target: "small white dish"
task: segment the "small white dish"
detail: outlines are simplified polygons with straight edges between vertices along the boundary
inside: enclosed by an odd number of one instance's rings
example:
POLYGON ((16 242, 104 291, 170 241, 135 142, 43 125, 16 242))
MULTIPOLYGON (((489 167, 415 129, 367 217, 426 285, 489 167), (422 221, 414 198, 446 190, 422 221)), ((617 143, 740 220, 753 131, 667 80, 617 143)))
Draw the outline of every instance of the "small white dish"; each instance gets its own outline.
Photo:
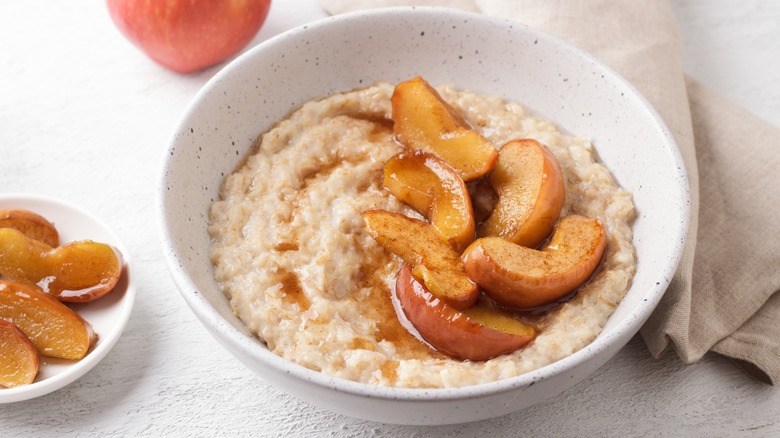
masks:
POLYGON ((100 299, 86 303, 68 305, 91 324, 98 335, 98 340, 85 357, 78 361, 73 361, 41 356, 41 364, 38 376, 32 384, 13 388, 0 388, 0 404, 27 400, 50 393, 69 384, 85 374, 102 360, 118 341, 130 316, 135 297, 130 275, 127 249, 118 236, 101 220, 76 206, 57 200, 36 195, 13 194, 0 196, 0 209, 22 209, 32 211, 45 217, 55 225, 59 233, 61 244, 77 240, 91 240, 112 245, 121 251, 124 259, 125 267, 119 282, 114 290, 100 299))

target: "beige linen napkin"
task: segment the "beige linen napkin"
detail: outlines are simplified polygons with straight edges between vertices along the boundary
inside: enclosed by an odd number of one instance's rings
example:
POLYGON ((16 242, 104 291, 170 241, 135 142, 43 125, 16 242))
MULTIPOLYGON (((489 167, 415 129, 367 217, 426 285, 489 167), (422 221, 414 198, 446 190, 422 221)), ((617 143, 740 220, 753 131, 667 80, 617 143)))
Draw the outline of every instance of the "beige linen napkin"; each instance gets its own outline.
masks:
POLYGON ((774 294, 780 287, 780 221, 776 218, 780 213, 780 129, 765 123, 683 74, 681 40, 669 3, 657 0, 349 0, 319 0, 324 9, 332 14, 365 8, 406 5, 451 7, 515 20, 558 36, 594 55, 624 76, 651 102, 664 119, 679 145, 690 179, 692 216, 688 238, 681 263, 663 299, 640 333, 656 358, 672 344, 683 361, 690 363, 713 351, 733 359, 745 370, 760 380, 772 384, 780 383, 780 294, 774 294))

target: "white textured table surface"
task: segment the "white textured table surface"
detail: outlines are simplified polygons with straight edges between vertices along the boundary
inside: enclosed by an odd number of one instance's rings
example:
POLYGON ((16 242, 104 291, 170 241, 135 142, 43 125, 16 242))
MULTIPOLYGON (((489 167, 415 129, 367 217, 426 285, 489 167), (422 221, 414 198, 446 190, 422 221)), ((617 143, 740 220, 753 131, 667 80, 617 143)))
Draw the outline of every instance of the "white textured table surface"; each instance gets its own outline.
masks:
MULTIPOLYGON (((672 353, 654 361, 637 337, 603 368, 570 390, 526 411, 484 422, 437 428, 422 428, 385 425, 343 417, 306 405, 279 391, 241 365, 209 336, 181 299, 164 266, 157 237, 154 190, 166 141, 191 97, 220 67, 187 76, 176 75, 152 63, 118 34, 101 2, 30 1, 0 3, 0 192, 23 192, 58 197, 96 213, 118 232, 129 246, 133 276, 138 294, 134 311, 123 337, 105 359, 88 374, 67 387, 38 399, 0 406, 0 436, 418 436, 601 436, 605 435, 780 436, 780 390, 752 381, 722 357, 708 356, 694 365, 682 365, 672 353)), ((674 3, 684 38, 688 73, 780 127, 780 2, 765 0, 678 0, 674 3)), ((276 0, 256 43, 289 28, 325 16, 314 0, 276 0)))

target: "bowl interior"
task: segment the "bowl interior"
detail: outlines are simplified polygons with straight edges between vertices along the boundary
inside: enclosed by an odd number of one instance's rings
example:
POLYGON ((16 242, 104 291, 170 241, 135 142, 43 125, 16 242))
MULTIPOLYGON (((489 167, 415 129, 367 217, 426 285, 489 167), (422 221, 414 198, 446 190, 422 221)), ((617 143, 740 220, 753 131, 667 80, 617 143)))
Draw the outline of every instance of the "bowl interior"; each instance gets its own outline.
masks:
MULTIPOLYGON (((224 69, 199 92, 175 132, 166 156, 158 198, 164 251, 174 279, 196 314, 209 325, 220 324, 237 334, 248 334, 214 283, 208 252, 210 240, 207 230, 209 205, 218 198, 221 182, 244 158, 259 135, 306 101, 365 86, 379 80, 397 82, 420 74, 433 84, 451 83, 461 88, 517 101, 566 132, 591 136, 599 156, 623 186, 632 192, 639 215, 633 227, 638 260, 637 272, 631 288, 591 350, 577 353, 571 363, 599 349, 598 342, 626 342, 639 328, 660 299, 675 270, 687 228, 688 199, 686 175, 676 146, 660 119, 639 94, 612 71, 580 51, 532 28, 498 19, 432 8, 402 8, 362 12, 331 18, 289 31, 251 50, 224 69)), ((261 343, 253 341, 257 349, 266 349, 261 343)))

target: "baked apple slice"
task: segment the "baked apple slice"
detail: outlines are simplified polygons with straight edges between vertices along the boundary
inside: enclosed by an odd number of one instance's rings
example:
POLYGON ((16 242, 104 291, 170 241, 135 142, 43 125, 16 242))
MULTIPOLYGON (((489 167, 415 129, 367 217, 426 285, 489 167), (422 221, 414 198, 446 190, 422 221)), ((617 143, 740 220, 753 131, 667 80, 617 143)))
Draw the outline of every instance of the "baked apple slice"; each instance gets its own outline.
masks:
POLYGON ((440 352, 454 358, 479 361, 486 360, 514 351, 524 346, 535 338, 534 328, 515 319, 497 309, 478 304, 462 312, 455 309, 436 297, 413 277, 411 268, 407 265, 403 265, 396 278, 396 294, 401 308, 406 317, 419 333, 422 338, 440 352))
POLYGON ((53 248, 42 242, 29 238, 16 229, 0 229, 0 274, 11 280, 38 287, 61 301, 70 302, 84 302, 96 299, 112 290, 118 281, 123 268, 122 258, 118 250, 108 245, 89 241, 80 241, 53 248))
POLYGON ((379 210, 372 210, 362 213, 368 232, 375 240, 387 249, 398 256, 406 263, 412 266, 413 275, 424 283, 435 296, 458 310, 469 308, 478 298, 479 290, 476 284, 468 277, 458 253, 439 234, 431 224, 400 214, 379 210))
POLYGON ((598 220, 575 215, 562 218, 553 233, 551 240, 539 251, 515 244, 499 237, 479 238, 465 250, 462 256, 467 274, 496 302, 515 309, 530 309, 554 302, 573 291, 587 280, 599 265, 606 246, 605 230, 598 220))
POLYGON ((393 157, 384 166, 384 185, 393 195, 425 216, 444 239, 448 241, 456 251, 461 251, 474 240, 475 225, 470 195, 465 183, 453 168, 433 154, 419 150, 403 152, 393 157))
POLYGON ((27 336, 13 324, 0 318, 0 357, 4 358, 0 362, 0 386, 8 388, 29 384, 33 382, 39 370, 39 355, 36 349, 27 336))
POLYGON ((391 99, 394 124, 394 133, 397 141, 409 148, 423 150, 436 154, 457 170, 464 181, 474 180, 493 170, 498 155, 494 146, 478 132, 470 128, 465 120, 448 104, 443 100, 436 90, 419 76, 396 85, 391 99))
POLYGON ((501 147, 496 167, 489 177, 490 182, 499 197, 492 213, 478 230, 478 236, 497 236, 526 247, 536 248, 550 235, 559 217, 565 198, 565 188, 562 170, 555 156, 543 145, 532 139, 510 141, 501 147))
POLYGON ((75 312, 57 300, 33 287, 18 283, 0 280, 0 319, 13 323, 26 335, 42 355, 74 360, 84 358, 96 337, 90 324, 75 312))
POLYGON ((21 232, 29 238, 40 241, 52 247, 59 246, 59 235, 54 225, 44 217, 30 211, 15 209, 13 210, 0 210, 0 228, 12 228, 21 232))

